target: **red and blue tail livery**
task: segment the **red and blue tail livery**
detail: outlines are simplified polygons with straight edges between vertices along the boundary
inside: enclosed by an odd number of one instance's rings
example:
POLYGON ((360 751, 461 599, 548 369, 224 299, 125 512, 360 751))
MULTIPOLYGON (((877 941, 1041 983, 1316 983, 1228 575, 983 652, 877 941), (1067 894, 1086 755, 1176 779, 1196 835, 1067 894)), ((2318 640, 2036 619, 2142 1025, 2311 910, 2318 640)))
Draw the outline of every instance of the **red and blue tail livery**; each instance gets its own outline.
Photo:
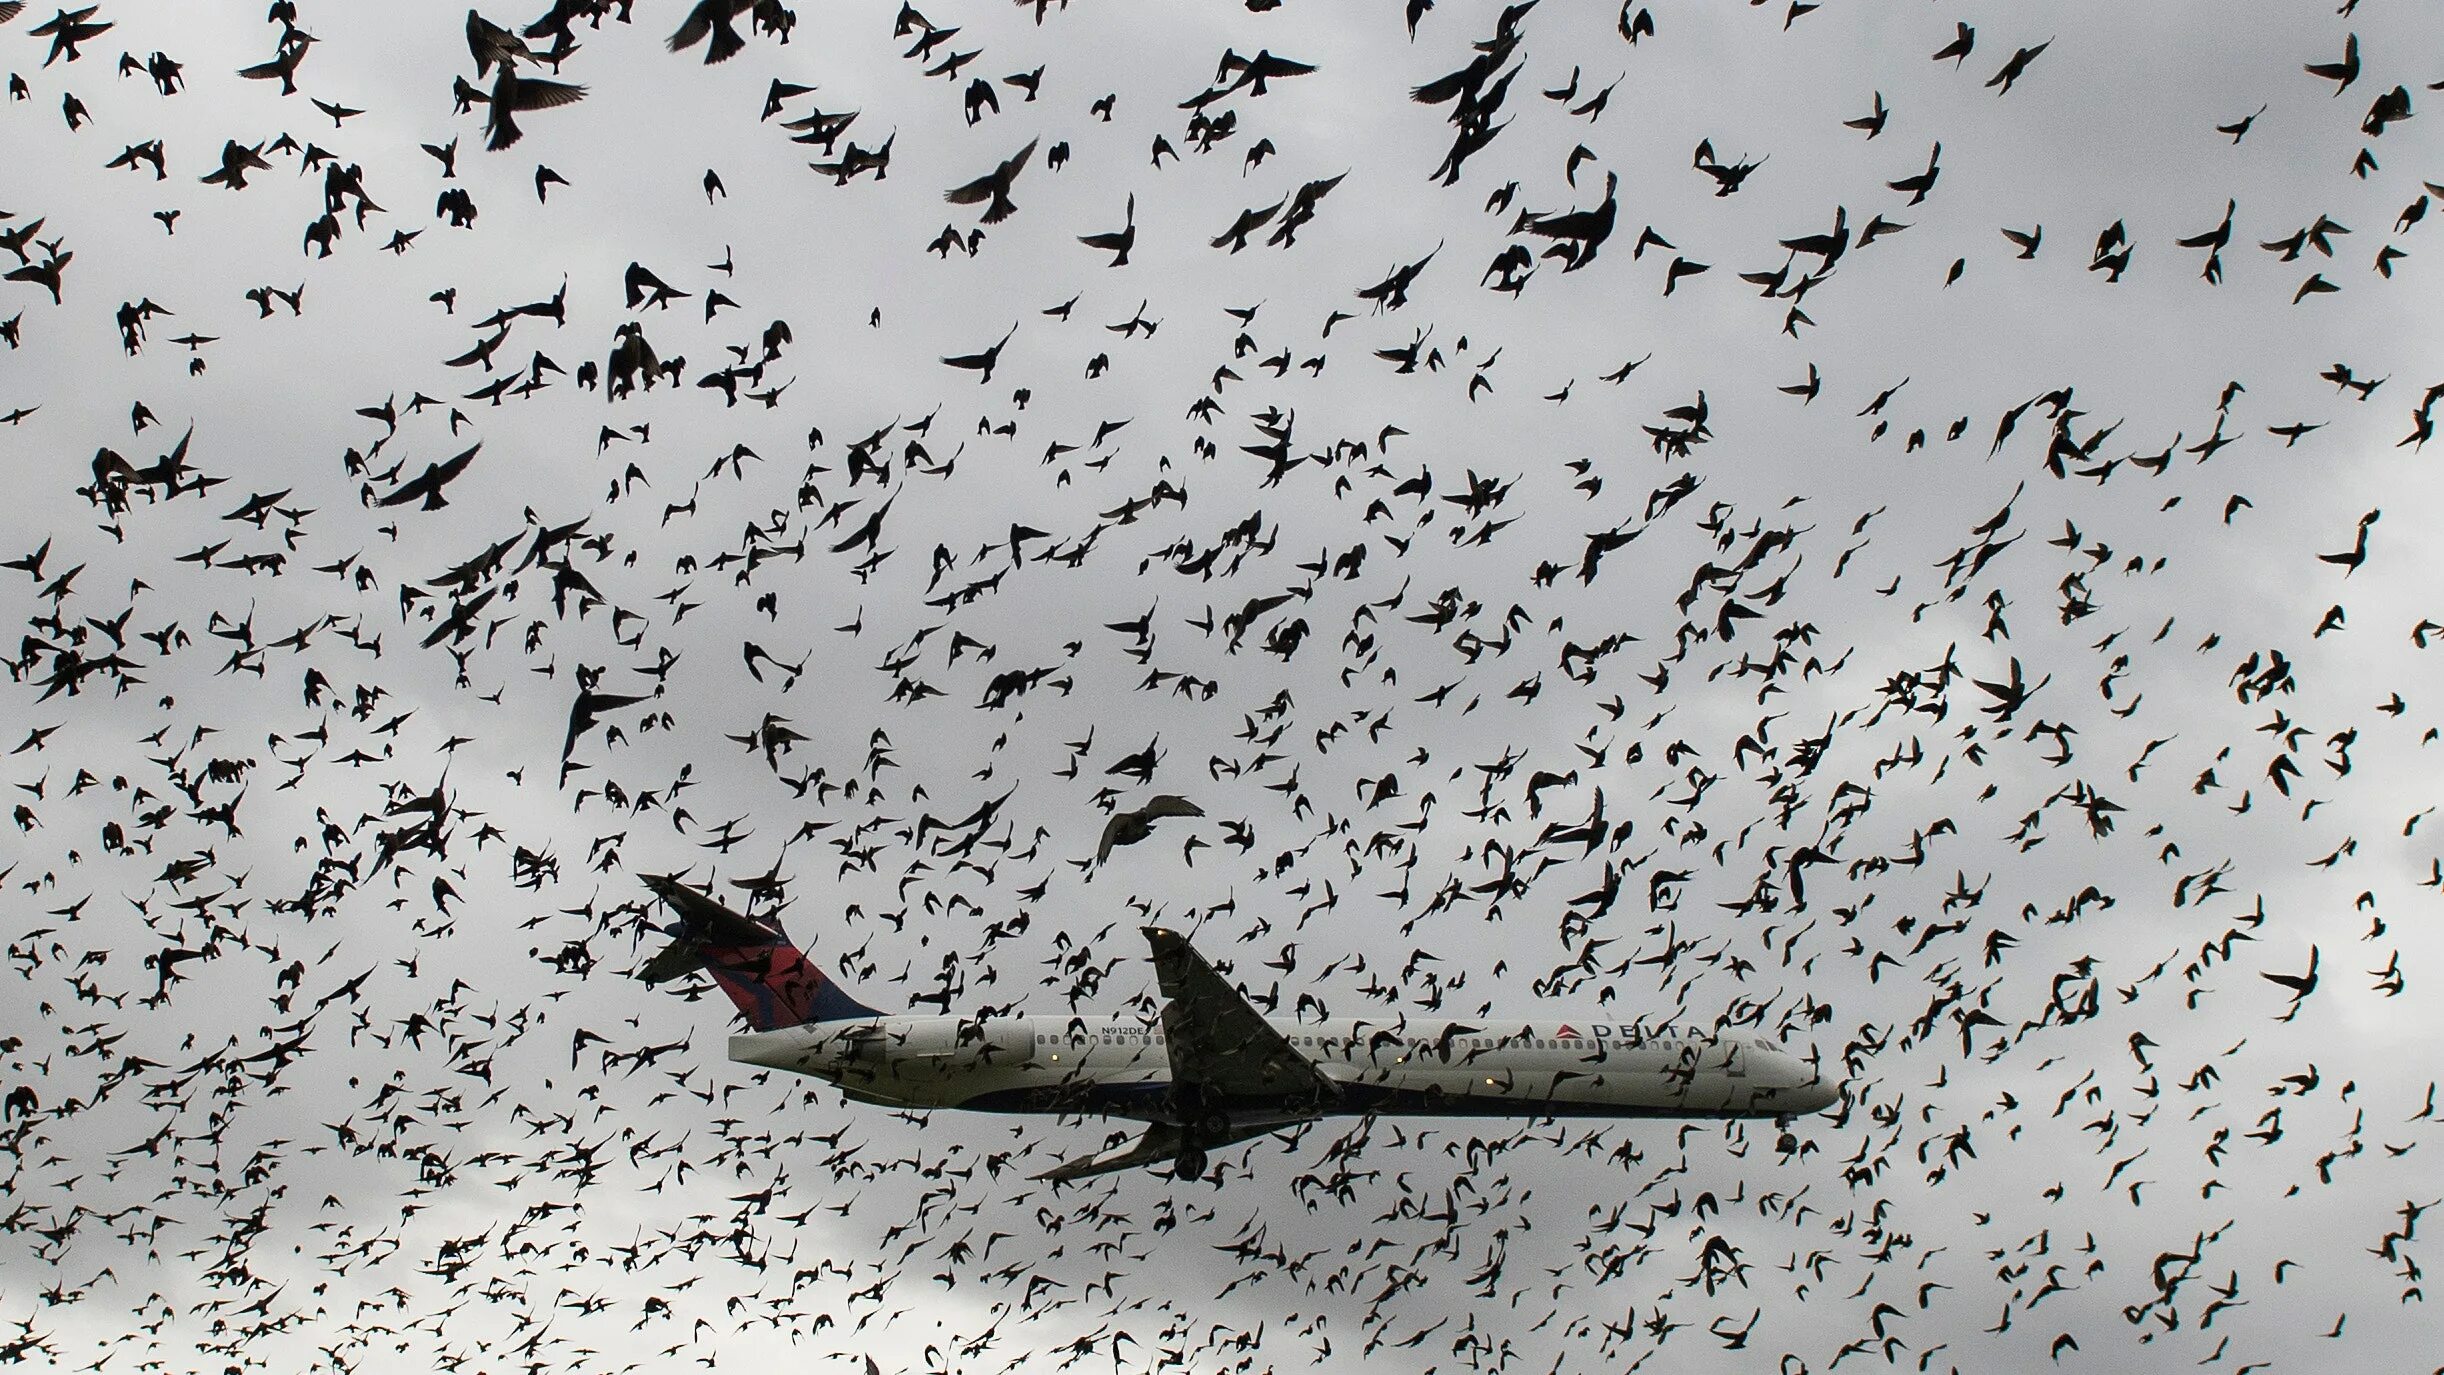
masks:
POLYGON ((701 969, 710 974, 758 1033, 814 1023, 875 1018, 881 1014, 855 1000, 817 968, 791 940, 776 918, 745 916, 680 883, 674 876, 648 875, 643 881, 672 908, 678 919, 666 930, 673 941, 639 972, 645 983, 659 984, 701 969))

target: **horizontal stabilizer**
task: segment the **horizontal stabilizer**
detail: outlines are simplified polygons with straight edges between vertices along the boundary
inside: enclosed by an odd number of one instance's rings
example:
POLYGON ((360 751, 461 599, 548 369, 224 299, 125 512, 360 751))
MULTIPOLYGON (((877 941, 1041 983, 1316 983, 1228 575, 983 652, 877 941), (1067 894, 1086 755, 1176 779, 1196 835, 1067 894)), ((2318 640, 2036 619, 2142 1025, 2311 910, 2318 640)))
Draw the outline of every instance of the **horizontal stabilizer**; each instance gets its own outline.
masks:
POLYGON ((673 908, 685 933, 705 945, 743 947, 788 939, 778 925, 742 915, 668 875, 640 875, 644 884, 673 908))
POLYGON ((639 979, 657 985, 703 969, 736 1005, 754 1031, 766 1031, 816 1022, 875 1018, 881 1014, 854 999, 807 960, 776 919, 743 915, 669 875, 640 875, 641 879, 678 917, 667 930, 673 941, 638 970, 639 979))
MULTIPOLYGON (((1033 1176, 1034 1180, 1063 1183, 1142 1166, 1172 1163, 1179 1155, 1184 1130, 1175 1124, 1156 1121, 1136 1143, 1103 1153, 1067 1162, 1033 1176)), ((1306 1124, 1300 1121, 1237 1124, 1218 1139, 1204 1143, 1206 1149, 1214 1149, 1306 1124)))

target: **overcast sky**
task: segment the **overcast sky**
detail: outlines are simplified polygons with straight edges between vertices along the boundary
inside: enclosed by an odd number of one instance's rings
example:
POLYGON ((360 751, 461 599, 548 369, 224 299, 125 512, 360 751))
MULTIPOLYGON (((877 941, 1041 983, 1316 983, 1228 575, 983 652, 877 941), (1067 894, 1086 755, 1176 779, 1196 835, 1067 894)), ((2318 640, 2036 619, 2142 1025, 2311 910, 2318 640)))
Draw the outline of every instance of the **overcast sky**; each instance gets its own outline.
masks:
POLYGON ((2444 348, 2430 306, 2436 14, 2196 4, 807 6, 726 61, 667 41, 690 11, 641 0, 631 22, 574 22, 573 104, 520 111, 523 139, 487 149, 462 18, 305 0, 294 96, 241 71, 296 51, 260 9, 113 1, 71 61, 29 9, 0 24, 0 599, 23 615, 1 690, 8 972, 0 976, 0 1351, 74 1369, 2421 1369, 2434 1360, 2420 1273, 2433 1178, 2440 486, 2417 438, 2444 348), (881 1009, 1123 1011, 1154 991, 1138 926, 1192 926, 1207 953, 1285 1014, 1311 993, 1334 1017, 1741 1024, 1815 1054, 1846 1081, 1846 1104, 1800 1123, 1332 1121, 1218 1154, 1220 1183, 1140 1170, 1052 1194, 1024 1178, 1132 1128, 846 1104, 723 1055, 728 1007, 628 977, 653 942, 639 872, 786 883, 786 921, 853 993, 881 1009), (1460 105, 1412 89, 1499 56, 1474 87, 1500 132, 1439 177, 1460 105), (579 375, 636 325, 677 380, 615 400, 579 375), (1199 803, 1090 873, 1108 812, 1172 791, 1199 803), (1332 182, 1290 245, 1212 241, 1312 183, 1332 182), (1031 153, 1006 220, 944 193, 1031 153), (1311 68, 1183 108, 1260 51, 1311 68), (644 698, 567 741, 579 686, 644 698), (357 168, 327 257, 308 228, 327 212, 325 167, 357 168), (228 147, 262 157, 241 191, 204 182, 228 147), (791 121, 855 113, 831 148, 792 142, 791 121), (743 741, 778 716, 800 737, 774 763, 743 741), (629 307, 631 264, 685 295, 629 307), (1609 237, 1571 239, 1617 177, 1609 237), (882 176, 809 168, 889 148, 882 176))

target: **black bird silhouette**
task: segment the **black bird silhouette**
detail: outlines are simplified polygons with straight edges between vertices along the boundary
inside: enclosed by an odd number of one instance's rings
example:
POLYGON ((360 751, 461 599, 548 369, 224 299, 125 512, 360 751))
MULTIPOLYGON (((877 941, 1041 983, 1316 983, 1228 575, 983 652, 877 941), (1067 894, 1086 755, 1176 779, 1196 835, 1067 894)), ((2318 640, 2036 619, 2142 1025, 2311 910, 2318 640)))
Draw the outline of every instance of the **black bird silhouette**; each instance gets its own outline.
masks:
POLYGON ((1113 252, 1115 256, 1108 266, 1119 267, 1127 265, 1136 236, 1134 220, 1134 195, 1132 191, 1126 201, 1124 228, 1120 230, 1079 236, 1079 241, 1087 246, 1113 252))
POLYGON ((476 63, 478 80, 490 75, 494 63, 526 62, 540 60, 516 32, 484 19, 475 9, 470 8, 465 19, 465 37, 471 59, 476 63))
POLYGON ((2215 126, 2215 131, 2230 137, 2234 145, 2238 145, 2251 129, 2256 118, 2264 114, 2270 105, 2261 104, 2260 108, 2248 116, 2232 123, 2215 126))
POLYGON ((1975 43, 1975 31, 1968 23, 1956 21, 1956 35, 1952 41, 1932 55, 1932 60, 1939 61, 1947 59, 1955 60, 1956 69, 1965 62, 1965 58, 1973 51, 1975 43))
POLYGON ((1871 110, 1868 115, 1844 121, 1844 127, 1864 131, 1870 141, 1879 135, 1884 128, 1890 113, 1879 90, 1874 93, 1871 110))
POLYGON ((1107 822, 1100 837, 1096 858, 1098 864, 1104 862, 1115 847, 1135 844, 1149 837, 1157 820, 1165 817, 1206 815, 1201 807, 1184 797, 1166 794, 1156 796, 1137 809, 1114 814, 1107 822))
POLYGON ((990 173, 945 192, 945 200, 955 204, 971 204, 989 202, 980 222, 988 225, 1000 223, 1015 211, 1016 206, 1009 198, 1010 189, 1037 147, 1037 140, 1030 140, 1025 146, 990 173))
POLYGON ((1408 291, 1418 276, 1439 252, 1441 246, 1438 242, 1437 249, 1416 262, 1395 269, 1382 281, 1369 287, 1360 289, 1355 293, 1359 298, 1374 302, 1378 310, 1396 310, 1406 304, 1408 291))
POLYGON ((761 119, 767 121, 781 112, 784 102, 802 95, 811 94, 816 88, 785 81, 775 78, 768 89, 761 119))
POLYGON ((1297 232, 1315 218, 1317 205, 1348 175, 1344 173, 1328 178, 1306 182, 1291 197, 1288 206, 1267 242, 1268 246, 1288 248, 1294 246, 1297 232))
POLYGON ((650 700, 649 696, 600 693, 589 687, 582 687, 572 705, 564 743, 560 782, 563 787, 575 766, 572 761, 574 748, 582 736, 599 724, 605 713, 650 700))
POLYGON ((1210 242, 1213 248, 1227 248, 1233 255, 1247 246, 1247 236, 1271 221, 1286 203, 1286 198, 1268 206, 1248 209, 1241 212, 1230 227, 1210 242))
POLYGON ((1214 86, 1180 103, 1179 109, 1198 110, 1243 88, 1257 98, 1268 93, 1268 80, 1312 74, 1316 69, 1313 65, 1275 56, 1265 49, 1253 57, 1242 58, 1233 51, 1226 50, 1218 66, 1214 86))
POLYGON ((402 505, 410 501, 421 499, 423 510, 436 510, 448 504, 442 490, 465 471, 482 446, 480 442, 463 452, 443 462, 431 464, 420 474, 379 499, 377 504, 385 507, 402 505))
POLYGON ((2310 961, 2306 971, 2299 975, 2280 974, 2261 971, 2262 978, 2292 992, 2292 1000, 2283 1014, 2277 1018, 2277 1022, 2288 1022, 2294 1018, 2304 1000, 2314 992, 2318 984, 2319 949, 2312 943, 2310 961))
POLYGON ((1931 148, 1927 166, 1924 172, 1886 183, 1890 189, 1909 192, 1912 196, 1906 205, 1915 206, 1922 202, 1940 177, 1941 141, 1936 141, 1931 148))
POLYGON ((28 36, 52 38, 52 43, 42 65, 46 68, 63 56, 72 63, 82 57, 77 45, 97 36, 113 27, 113 22, 88 23, 98 11, 98 6, 88 6, 74 11, 61 10, 51 19, 27 30, 28 36))
POLYGON ((2017 711, 2040 689, 2050 681, 2050 674, 2033 685, 2026 682, 2020 660, 2014 655, 2009 663, 2010 675, 2008 681, 1999 683, 1982 680, 1971 680, 1982 690, 1995 699, 1995 703, 1981 709, 1994 718, 1997 724, 2008 724, 2017 711))
POLYGON ((246 175, 251 171, 270 170, 272 164, 261 156, 262 145, 244 146, 233 139, 225 142, 220 168, 198 179, 204 183, 220 185, 233 191, 246 189, 246 175))
POLYGON ((744 49, 745 39, 737 32, 733 19, 753 6, 754 0, 698 0, 680 26, 667 40, 668 49, 673 52, 683 51, 710 37, 703 63, 710 65, 721 63, 744 49))
POLYGON ((2307 74, 2336 82, 2335 97, 2339 95, 2357 80, 2361 69, 2359 47, 2356 35, 2353 31, 2347 35, 2344 55, 2339 62, 2308 64, 2303 68, 2307 74))
POLYGON ((1011 330, 993 345, 980 352, 968 355, 943 357, 940 361, 946 365, 957 368, 979 371, 979 383, 989 383, 1003 348, 1015 334, 1015 322, 1011 330))
POLYGON ((2380 519, 2381 509, 2368 511, 2358 522, 2354 547, 2347 552, 2319 554, 2318 560, 2342 567, 2346 578, 2367 559, 2369 529, 2380 519))
POLYGON ((295 75, 312 44, 317 40, 310 34, 292 29, 285 33, 276 55, 267 61, 241 69, 237 74, 248 79, 278 79, 282 84, 282 96, 294 95, 297 91, 295 75))
POLYGON ((1990 88, 1998 88, 1998 96, 2006 95, 2032 62, 2049 47, 2052 39, 2032 47, 2021 48, 1984 84, 1990 88))
POLYGON ((491 93, 484 99, 488 106, 486 148, 493 151, 503 150, 517 143, 524 136, 514 117, 516 113, 564 106, 582 100, 586 93, 585 86, 555 80, 523 77, 516 72, 514 64, 504 61, 500 65, 491 93))

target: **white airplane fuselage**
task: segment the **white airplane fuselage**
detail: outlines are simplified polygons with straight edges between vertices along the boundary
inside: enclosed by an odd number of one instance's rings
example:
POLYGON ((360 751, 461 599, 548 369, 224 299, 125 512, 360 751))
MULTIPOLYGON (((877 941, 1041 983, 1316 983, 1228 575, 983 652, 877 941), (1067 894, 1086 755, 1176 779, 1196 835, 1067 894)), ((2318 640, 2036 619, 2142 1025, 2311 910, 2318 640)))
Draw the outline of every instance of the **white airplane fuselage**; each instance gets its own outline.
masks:
POLYGON ((858 1100, 906 1107, 1115 1115, 1153 1122, 1182 1122, 1192 1114, 1220 1111, 1237 1124, 1368 1114, 1640 1117, 1781 1116, 1818 1111, 1839 1101, 1839 1086, 1807 1061, 1755 1036, 1644 1032, 1614 1023, 1544 1021, 1422 1031, 1363 1019, 1265 1020, 1332 1083, 1333 1097, 1274 1101, 1253 1097, 1179 1103, 1164 1028, 1129 1016, 1013 1016, 984 1019, 926 1016, 822 1022, 730 1037, 729 1056, 734 1061, 823 1078, 858 1100))

